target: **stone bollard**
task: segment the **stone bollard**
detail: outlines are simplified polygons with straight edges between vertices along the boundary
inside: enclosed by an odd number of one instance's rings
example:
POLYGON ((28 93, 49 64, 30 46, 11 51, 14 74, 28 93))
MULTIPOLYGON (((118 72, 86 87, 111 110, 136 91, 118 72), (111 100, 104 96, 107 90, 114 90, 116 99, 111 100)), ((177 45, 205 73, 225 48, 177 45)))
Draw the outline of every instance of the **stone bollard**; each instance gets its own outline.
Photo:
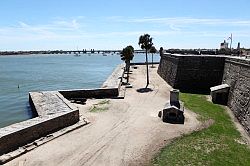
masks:
POLYGON ((167 102, 163 109, 158 114, 158 118, 159 116, 162 120, 164 122, 176 124, 184 124, 185 119, 184 114, 184 109, 183 105, 180 104, 179 97, 179 91, 178 89, 174 89, 170 91, 170 101, 167 102))
POLYGON ((180 109, 179 94, 179 90, 178 89, 174 89, 170 91, 170 105, 174 105, 175 106, 179 109, 180 109))

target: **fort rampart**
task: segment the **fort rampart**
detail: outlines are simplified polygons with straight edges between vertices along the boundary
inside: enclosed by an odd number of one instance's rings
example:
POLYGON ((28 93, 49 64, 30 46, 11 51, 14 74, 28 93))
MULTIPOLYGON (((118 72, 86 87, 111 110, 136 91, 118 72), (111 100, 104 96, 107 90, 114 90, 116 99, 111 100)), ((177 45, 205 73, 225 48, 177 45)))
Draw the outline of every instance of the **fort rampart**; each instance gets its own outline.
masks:
POLYGON ((167 82, 174 88, 179 89, 183 92, 200 93, 208 93, 210 87, 222 84, 228 84, 230 88, 227 105, 233 112, 235 116, 243 126, 250 136, 250 61, 247 59, 235 57, 222 56, 202 55, 188 55, 166 54, 162 54, 158 70, 158 74, 167 82))

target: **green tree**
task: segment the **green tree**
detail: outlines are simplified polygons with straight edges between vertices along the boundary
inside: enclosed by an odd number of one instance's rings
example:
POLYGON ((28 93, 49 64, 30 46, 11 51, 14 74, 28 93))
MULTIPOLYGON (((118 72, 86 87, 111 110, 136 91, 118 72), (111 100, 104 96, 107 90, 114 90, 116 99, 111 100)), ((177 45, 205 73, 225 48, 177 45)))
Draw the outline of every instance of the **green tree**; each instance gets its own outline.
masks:
POLYGON ((141 49, 145 49, 146 51, 146 62, 147 78, 147 83, 146 88, 148 87, 149 83, 149 78, 148 63, 148 55, 147 57, 148 52, 153 45, 152 40, 152 36, 151 38, 149 34, 143 34, 145 35, 141 35, 139 38, 138 46, 139 44, 141 48, 141 49))
POLYGON ((152 69, 154 67, 153 64, 153 54, 157 52, 156 48, 153 46, 152 46, 149 51, 151 54, 152 52, 152 67, 151 65, 152 69))
POLYGON ((129 77, 130 65, 130 61, 133 60, 134 54, 134 49, 131 45, 126 47, 121 51, 121 60, 122 60, 124 61, 126 65, 125 67, 125 71, 127 74, 127 84, 129 81, 129 77))

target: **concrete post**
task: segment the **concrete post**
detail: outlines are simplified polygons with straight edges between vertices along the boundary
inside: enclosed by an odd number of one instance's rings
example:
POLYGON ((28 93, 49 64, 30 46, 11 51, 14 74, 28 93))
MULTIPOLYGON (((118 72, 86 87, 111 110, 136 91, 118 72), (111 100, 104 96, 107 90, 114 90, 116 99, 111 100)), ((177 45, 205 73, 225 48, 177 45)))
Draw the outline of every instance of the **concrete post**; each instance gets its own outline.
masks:
POLYGON ((161 47, 159 53, 160 51, 160 56, 164 55, 163 54, 163 47, 161 47))
POLYGON ((175 106, 180 109, 179 96, 179 90, 178 89, 174 89, 170 91, 170 104, 175 106))

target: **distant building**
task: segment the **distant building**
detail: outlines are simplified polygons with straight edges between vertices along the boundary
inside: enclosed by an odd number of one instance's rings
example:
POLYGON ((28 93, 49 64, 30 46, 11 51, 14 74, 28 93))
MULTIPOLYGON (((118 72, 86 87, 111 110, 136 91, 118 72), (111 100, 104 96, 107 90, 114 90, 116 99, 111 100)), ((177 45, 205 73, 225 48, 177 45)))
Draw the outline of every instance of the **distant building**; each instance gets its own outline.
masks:
POLYGON ((240 50, 240 42, 238 42, 237 49, 238 50, 240 50))
POLYGON ((224 39, 224 42, 220 44, 220 49, 228 49, 228 44, 224 39))

